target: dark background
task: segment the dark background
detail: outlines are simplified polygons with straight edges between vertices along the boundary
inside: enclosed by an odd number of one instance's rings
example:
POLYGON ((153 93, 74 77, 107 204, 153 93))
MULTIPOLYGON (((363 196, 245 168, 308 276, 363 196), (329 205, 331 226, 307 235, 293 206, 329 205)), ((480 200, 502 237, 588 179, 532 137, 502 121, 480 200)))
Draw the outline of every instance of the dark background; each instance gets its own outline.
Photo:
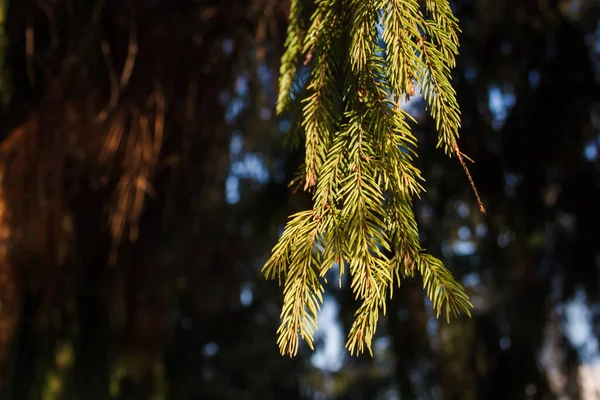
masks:
POLYGON ((435 319, 418 280, 406 282, 394 297, 379 327, 374 357, 350 358, 342 347, 356 306, 347 288, 330 287, 321 320, 321 338, 315 354, 304 349, 294 360, 279 356, 275 338, 282 295, 275 282, 264 282, 259 272, 288 215, 309 205, 309 197, 286 188, 302 160, 302 151, 290 151, 282 143, 291 121, 274 115, 279 59, 285 34, 288 2, 283 0, 2 0, 0 128, 2 189, 0 196, 0 399, 155 399, 593 399, 600 398, 599 300, 600 236, 600 111, 599 104, 600 2, 593 0, 458 0, 453 3, 463 31, 454 82, 463 114, 461 149, 477 162, 470 168, 489 214, 481 215, 461 166, 435 149, 436 133, 417 100, 410 109, 419 120, 420 158, 427 194, 416 205, 424 247, 444 261, 465 286, 475 306, 472 319, 462 318, 449 325, 435 319))

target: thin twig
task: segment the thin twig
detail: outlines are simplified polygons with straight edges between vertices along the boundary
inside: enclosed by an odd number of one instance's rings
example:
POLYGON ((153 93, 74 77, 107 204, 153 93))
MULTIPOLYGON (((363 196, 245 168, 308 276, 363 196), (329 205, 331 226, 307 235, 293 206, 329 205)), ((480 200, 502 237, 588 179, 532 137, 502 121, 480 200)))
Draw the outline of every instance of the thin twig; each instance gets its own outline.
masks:
POLYGON ((457 156, 462 167, 466 174, 477 200, 481 213, 486 214, 486 210, 481 199, 473 179, 465 162, 463 158, 463 154, 461 153, 455 140, 453 140, 452 145, 454 151, 457 156))

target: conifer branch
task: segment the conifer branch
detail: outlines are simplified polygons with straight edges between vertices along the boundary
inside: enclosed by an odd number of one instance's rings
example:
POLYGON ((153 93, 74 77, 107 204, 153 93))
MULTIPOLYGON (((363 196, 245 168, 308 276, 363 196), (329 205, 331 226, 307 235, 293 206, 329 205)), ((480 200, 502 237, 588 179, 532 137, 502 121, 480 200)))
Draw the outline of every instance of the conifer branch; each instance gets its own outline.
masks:
MULTIPOLYGON (((486 212, 472 177, 463 159, 463 155, 458 146, 458 142, 460 123, 460 112, 458 103, 456 99, 456 93, 450 82, 451 78, 451 67, 455 63, 454 56, 458 51, 458 47, 455 28, 447 29, 435 23, 428 22, 425 26, 438 43, 437 47, 423 36, 420 41, 421 52, 426 68, 421 69, 419 74, 423 96, 428 103, 430 112, 436 123, 436 128, 439 134, 437 146, 443 146, 447 154, 455 154, 466 174, 482 213, 486 212)), ((446 24, 453 24, 452 19, 439 17, 446 24)))
POLYGON ((366 67, 373 53, 376 35, 376 11, 374 1, 356 0, 350 0, 351 18, 351 27, 350 34, 351 38, 350 53, 350 60, 352 68, 355 72, 360 72, 366 67))
POLYGON ((393 102, 387 91, 387 82, 384 73, 386 69, 385 61, 380 57, 376 55, 372 57, 370 78, 371 90, 374 95, 373 99, 375 106, 368 111, 373 114, 371 119, 375 125, 374 131, 382 133, 379 138, 379 144, 382 158, 381 169, 384 173, 382 176, 385 189, 389 190, 397 196, 403 196, 406 192, 410 198, 418 197, 424 189, 419 182, 423 180, 420 172, 413 164, 413 157, 416 157, 417 140, 412 133, 407 120, 413 120, 411 116, 393 102))
POLYGON ((384 28, 382 38, 386 46, 385 50, 389 64, 389 80, 392 88, 398 99, 404 94, 408 96, 414 96, 415 89, 413 80, 416 76, 416 69, 422 68, 422 61, 418 55, 419 51, 417 40, 422 33, 417 29, 419 22, 419 3, 415 0, 381 0, 379 6, 383 12, 382 23, 384 28))
POLYGON ((306 224, 308 219, 312 216, 312 211, 303 211, 305 212, 300 212, 290 217, 290 220, 286 226, 282 235, 273 250, 271 256, 263 268, 262 271, 267 279, 274 279, 278 277, 280 286, 285 276, 289 263, 289 256, 292 250, 294 244, 297 239, 302 227, 306 224))
POLYGON ((386 233, 381 228, 384 222, 380 219, 385 213, 383 206, 384 197, 380 187, 376 182, 373 175, 374 168, 370 164, 374 156, 374 150, 368 145, 373 142, 367 137, 362 125, 362 119, 357 115, 353 115, 350 120, 346 133, 351 139, 349 154, 351 162, 351 170, 343 182, 339 195, 344 198, 344 203, 341 213, 348 220, 344 231, 353 233, 348 239, 350 273, 352 277, 351 287, 358 298, 362 299, 380 295, 385 296, 384 290, 391 281, 391 276, 385 265, 381 263, 382 254, 381 249, 390 250, 386 233))
POLYGON ((266 276, 270 278, 277 276, 284 279, 284 299, 281 315, 282 321, 278 331, 278 343, 281 353, 292 356, 296 355, 299 347, 299 335, 313 349, 314 331, 317 327, 317 315, 323 300, 322 294, 324 290, 315 269, 320 263, 318 240, 321 219, 314 211, 310 210, 296 214, 288 223, 280 241, 281 246, 277 246, 263 270, 266 276))
POLYGON ((301 54, 303 39, 305 32, 304 22, 302 16, 302 0, 291 0, 290 11, 286 40, 284 45, 285 49, 280 66, 279 89, 276 111, 280 115, 289 109, 291 101, 293 84, 298 70, 298 65, 301 54))
POLYGON ((346 347, 351 355, 358 355, 364 352, 366 348, 372 356, 373 354, 371 345, 375 332, 379 315, 379 307, 385 307, 385 301, 374 295, 365 299, 360 307, 355 314, 355 318, 346 343, 346 347))
POLYGON ((443 266, 440 260, 427 254, 422 254, 418 260, 417 267, 423 278, 424 288, 433 305, 438 317, 442 314, 442 309, 448 324, 450 321, 450 315, 456 317, 462 312, 471 317, 470 309, 473 307, 464 290, 458 282, 453 277, 449 270, 443 266))
POLYGON ((421 52, 426 68, 419 71, 419 80, 422 87, 421 92, 424 98, 429 103, 429 110, 436 123, 436 128, 439 133, 438 140, 438 147, 443 145, 446 154, 454 154, 454 144, 458 138, 458 131, 460 127, 460 113, 456 97, 456 93, 450 82, 451 76, 451 71, 443 56, 442 52, 431 42, 421 38, 420 43, 421 52))
POLYGON ((321 169, 320 177, 314 197, 315 204, 314 209, 325 215, 324 224, 323 267, 321 271, 321 276, 325 275, 331 266, 338 265, 339 269, 339 283, 341 287, 341 279, 344 273, 345 262, 348 258, 348 251, 343 228, 347 222, 347 218, 339 212, 339 206, 344 201, 339 195, 340 176, 344 176, 349 166, 349 160, 347 154, 348 136, 341 134, 337 134, 328 153, 326 160, 321 169))
MULTIPOLYGON (((316 9, 301 47, 311 72, 303 102, 301 124, 306 134, 305 189, 313 188, 313 209, 299 213, 291 218, 263 270, 268 279, 278 277, 285 288, 278 342, 283 354, 296 355, 300 336, 312 347, 323 290, 321 281, 334 264, 339 266, 341 280, 347 266, 350 274, 350 287, 360 304, 346 344, 352 355, 370 351, 380 311, 385 314, 386 297, 393 294, 393 286, 418 271, 438 317, 443 313, 447 319, 460 313, 470 314, 471 303, 460 285, 438 259, 422 252, 412 203, 423 191, 421 171, 413 164, 417 155, 417 141, 408 122, 416 123, 399 105, 400 98, 413 96, 415 80, 420 83, 438 132, 438 146, 443 145, 447 153, 456 155, 470 177, 457 143, 460 114, 450 75, 458 49, 458 24, 446 0, 316 0, 316 9), (377 22, 383 26, 381 37, 377 35, 377 22), (426 19, 421 10, 422 4, 430 19, 426 19), (342 13, 345 5, 349 14, 342 13)), ((284 98, 296 79, 291 54, 296 52, 300 35, 286 41, 290 54, 284 56, 280 92, 281 109, 286 109, 284 98)))
POLYGON ((313 62, 310 82, 308 86, 309 94, 304 100, 302 125, 305 129, 306 139, 305 145, 306 149, 305 163, 306 165, 305 190, 312 188, 316 185, 318 171, 323 161, 333 133, 337 130, 341 115, 340 105, 342 100, 336 83, 338 75, 341 71, 339 49, 335 48, 340 45, 340 22, 338 0, 318 0, 316 10, 302 51, 307 54, 305 63, 313 62))
POLYGON ((458 53, 458 47, 459 43, 458 36, 460 29, 458 23, 458 19, 455 17, 447 0, 425 0, 427 12, 431 15, 433 20, 426 21, 426 29, 440 49, 441 52, 450 68, 455 68, 455 57, 458 53))

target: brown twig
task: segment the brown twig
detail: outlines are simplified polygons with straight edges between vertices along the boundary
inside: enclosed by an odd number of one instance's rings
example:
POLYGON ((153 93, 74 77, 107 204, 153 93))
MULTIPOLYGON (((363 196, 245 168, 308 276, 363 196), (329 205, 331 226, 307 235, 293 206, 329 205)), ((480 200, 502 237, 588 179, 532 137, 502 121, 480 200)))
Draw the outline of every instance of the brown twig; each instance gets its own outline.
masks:
POLYGON ((457 156, 462 167, 466 174, 477 200, 481 213, 486 214, 486 210, 480 197, 473 179, 467 166, 463 158, 463 155, 460 150, 455 140, 453 140, 452 145, 453 150, 457 156))

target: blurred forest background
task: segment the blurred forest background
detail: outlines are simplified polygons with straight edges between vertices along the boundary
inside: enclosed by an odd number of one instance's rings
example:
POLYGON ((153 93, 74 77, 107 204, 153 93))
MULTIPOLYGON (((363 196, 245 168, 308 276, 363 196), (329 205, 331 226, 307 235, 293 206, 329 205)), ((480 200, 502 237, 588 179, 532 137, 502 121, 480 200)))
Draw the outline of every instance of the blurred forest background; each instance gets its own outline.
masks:
POLYGON ((302 151, 289 152, 283 142, 292 122, 273 113, 289 3, 279 0, 0 0, 0 177, 0 400, 312 399, 600 399, 600 152, 600 1, 594 0, 456 0, 452 2, 464 33, 454 80, 463 114, 461 149, 477 162, 470 168, 489 214, 481 215, 461 166, 435 149, 436 137, 418 99, 408 105, 420 124, 416 127, 427 194, 416 206, 425 248, 442 258, 467 289, 475 306, 474 315, 448 324, 435 319, 419 280, 407 281, 395 295, 379 328, 374 357, 350 358, 342 348, 355 306, 348 288, 330 287, 323 307, 318 349, 291 359, 279 356, 275 338, 282 296, 275 282, 264 282, 259 272, 290 213, 306 205, 310 198, 287 187, 302 160, 302 151))

